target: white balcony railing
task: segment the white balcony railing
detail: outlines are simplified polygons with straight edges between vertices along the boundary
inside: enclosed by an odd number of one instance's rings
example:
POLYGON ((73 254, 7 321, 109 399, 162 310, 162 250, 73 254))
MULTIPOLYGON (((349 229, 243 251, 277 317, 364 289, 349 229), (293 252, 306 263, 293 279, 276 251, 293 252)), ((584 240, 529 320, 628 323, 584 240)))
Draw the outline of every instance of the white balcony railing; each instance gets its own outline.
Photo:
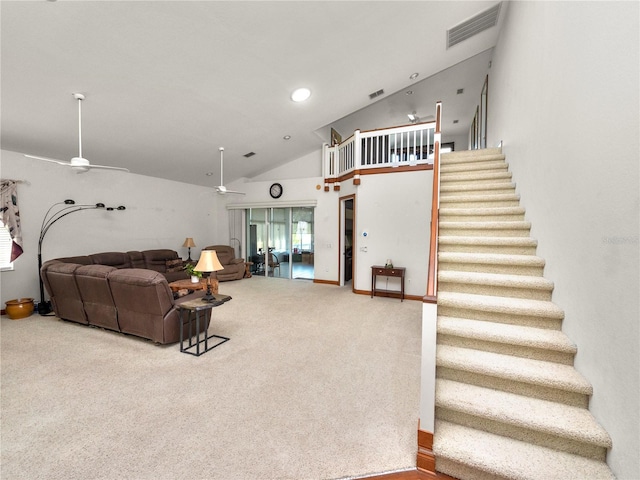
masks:
POLYGON ((434 137, 436 126, 436 121, 424 123, 367 131, 356 130, 353 135, 338 145, 332 146, 325 145, 323 153, 323 176, 327 179, 335 179, 349 174, 354 171, 385 167, 411 166, 422 164, 432 164, 434 151, 434 137))

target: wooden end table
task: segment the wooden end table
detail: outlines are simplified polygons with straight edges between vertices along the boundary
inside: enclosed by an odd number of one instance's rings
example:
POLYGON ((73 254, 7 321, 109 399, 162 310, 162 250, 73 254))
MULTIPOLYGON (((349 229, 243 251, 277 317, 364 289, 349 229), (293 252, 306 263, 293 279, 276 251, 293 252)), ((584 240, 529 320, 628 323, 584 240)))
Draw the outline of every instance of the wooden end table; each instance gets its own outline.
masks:
MULTIPOLYGON (((169 288, 174 292, 185 289, 197 291, 198 290, 207 290, 207 279, 201 278, 198 283, 194 283, 189 279, 184 279, 176 281, 169 283, 169 288)), ((213 294, 217 294, 219 287, 219 281, 216 279, 211 279, 211 289, 213 294)))
POLYGON ((247 261, 246 263, 245 261, 245 273, 244 278, 250 278, 252 277, 251 268, 254 264, 255 263, 251 261, 247 261))

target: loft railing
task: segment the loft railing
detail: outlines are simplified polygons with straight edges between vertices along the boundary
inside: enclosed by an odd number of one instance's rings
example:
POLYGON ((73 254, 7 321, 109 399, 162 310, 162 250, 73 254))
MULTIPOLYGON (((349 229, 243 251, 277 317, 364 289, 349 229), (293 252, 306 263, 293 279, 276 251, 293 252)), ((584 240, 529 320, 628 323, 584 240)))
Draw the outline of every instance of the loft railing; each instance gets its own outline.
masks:
POLYGON ((363 170, 385 167, 391 167, 410 166, 433 163, 434 153, 434 141, 436 129, 436 121, 397 127, 366 131, 357 130, 348 138, 338 145, 332 146, 325 145, 323 152, 323 174, 326 183, 335 181, 363 170))

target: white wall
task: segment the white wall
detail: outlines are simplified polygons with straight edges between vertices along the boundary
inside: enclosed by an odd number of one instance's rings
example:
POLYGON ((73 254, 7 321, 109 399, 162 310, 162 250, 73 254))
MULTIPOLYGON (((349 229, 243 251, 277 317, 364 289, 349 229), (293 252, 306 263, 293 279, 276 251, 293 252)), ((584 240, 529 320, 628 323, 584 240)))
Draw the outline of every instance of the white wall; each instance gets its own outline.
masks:
POLYGON ((2 309, 7 300, 19 297, 32 297, 39 300, 39 284, 37 274, 37 248, 40 229, 45 213, 53 204, 69 198, 83 204, 104 203, 108 206, 126 205, 126 211, 89 210, 73 213, 55 223, 48 232, 43 243, 43 261, 53 258, 109 251, 122 251, 167 248, 176 250, 183 258, 187 259, 187 249, 181 247, 186 237, 193 237, 197 247, 192 249, 191 258, 198 258, 200 247, 215 243, 218 224, 215 213, 216 195, 212 189, 123 172, 96 170, 77 175, 71 168, 25 158, 19 153, 1 150, 1 178, 24 180, 30 183, 18 185, 18 198, 22 227, 24 253, 14 263, 15 270, 0 273, 2 309))
MULTIPOLYGON (((351 189, 356 193, 355 212, 354 289, 368 291, 371 287, 371 265, 384 265, 387 259, 391 259, 394 266, 405 267, 405 294, 423 297, 426 293, 426 286, 430 229, 432 170, 379 175, 361 175, 361 185, 357 187, 348 186, 353 182, 347 181, 339 194, 344 195, 351 189), (362 236, 366 230, 367 236, 362 236)), ((391 290, 400 290, 400 283, 398 278, 379 277, 379 288, 387 288, 391 290)))
MULTIPOLYGON (((354 186, 352 180, 344 181, 340 191, 324 192, 324 181, 322 177, 298 178, 286 178, 280 168, 260 176, 262 181, 242 181, 227 185, 231 189, 247 192, 245 196, 225 195, 225 201, 234 204, 267 204, 276 207, 282 204, 294 204, 299 201, 315 201, 314 250, 315 279, 339 283, 339 249, 340 233, 339 224, 340 198, 352 194, 356 195, 356 233, 354 256, 354 289, 364 291, 371 290, 371 265, 384 263, 390 257, 395 265, 407 267, 405 294, 423 297, 426 292, 426 279, 428 263, 429 230, 431 199, 432 171, 425 171, 380 175, 363 175, 361 186, 354 186), (268 194, 269 186, 276 181, 282 184, 284 193, 280 199, 274 201, 268 194), (371 234, 365 239, 361 235, 363 227, 371 234), (359 248, 367 246, 367 251, 363 252, 359 248)), ((320 165, 321 154, 306 156, 291 163, 293 170, 317 171, 315 161, 320 165)), ((389 289, 400 288, 394 284, 398 280, 390 278, 389 289)))
POLYGON ((639 2, 512 2, 494 54, 489 80, 489 146, 496 146, 501 139, 528 219, 533 223, 532 235, 539 240, 538 254, 546 259, 545 276, 555 282, 553 300, 567 312, 563 329, 578 346, 576 366, 594 385, 591 410, 612 436, 614 444, 607 461, 619 479, 640 479, 639 456, 639 295, 639 84, 639 2))

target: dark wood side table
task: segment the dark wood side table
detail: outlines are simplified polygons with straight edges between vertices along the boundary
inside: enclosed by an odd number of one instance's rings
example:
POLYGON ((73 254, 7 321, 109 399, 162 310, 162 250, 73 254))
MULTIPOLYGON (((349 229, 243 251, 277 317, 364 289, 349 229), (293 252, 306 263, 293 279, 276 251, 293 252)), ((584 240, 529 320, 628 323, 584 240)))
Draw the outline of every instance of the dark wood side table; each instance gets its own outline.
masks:
POLYGON ((207 320, 211 318, 211 313, 213 308, 222 304, 227 301, 231 300, 232 296, 215 294, 213 302, 205 302, 200 298, 184 302, 177 305, 180 313, 180 352, 187 353, 195 356, 199 356, 231 339, 217 335, 208 335, 206 328, 202 333, 201 339, 200 317, 202 312, 205 325, 207 325, 207 320), (187 316, 188 334, 188 344, 186 347, 183 331, 184 326, 183 317, 184 312, 187 316), (222 340, 215 343, 209 344, 209 339, 216 338, 222 340), (194 320, 195 316, 195 341, 192 329, 194 320), (195 352, 190 350, 195 349, 195 352))
POLYGON ((378 293, 379 293, 385 296, 396 296, 399 292, 401 301, 404 299, 404 293, 405 267, 392 267, 388 268, 384 266, 372 266, 371 299, 378 293), (376 288, 376 276, 399 277, 401 280, 401 288, 400 292, 376 288))

